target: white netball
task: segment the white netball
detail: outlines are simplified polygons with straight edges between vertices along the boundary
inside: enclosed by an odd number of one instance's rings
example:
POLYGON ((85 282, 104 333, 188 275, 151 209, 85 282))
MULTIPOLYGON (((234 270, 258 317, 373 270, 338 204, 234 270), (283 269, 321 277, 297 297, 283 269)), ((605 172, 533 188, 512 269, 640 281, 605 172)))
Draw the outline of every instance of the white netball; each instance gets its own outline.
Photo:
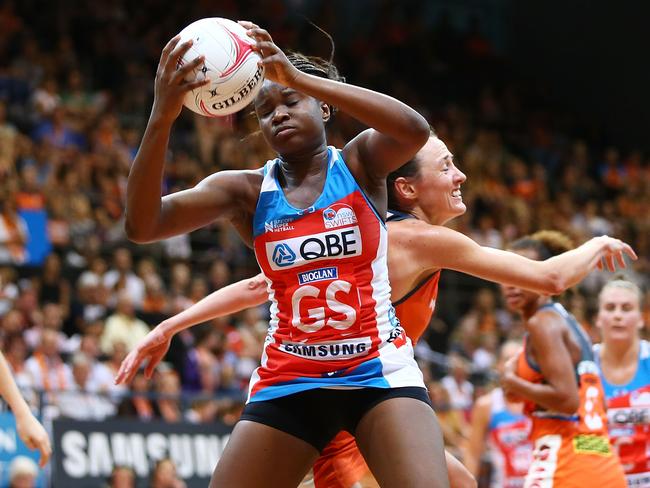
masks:
POLYGON ((197 20, 180 31, 180 43, 193 39, 193 45, 179 61, 179 67, 201 55, 205 56, 205 63, 193 71, 197 80, 208 78, 209 83, 187 93, 184 102, 185 106, 196 113, 210 117, 225 116, 239 111, 252 101, 263 84, 264 76, 264 67, 257 64, 261 57, 249 47, 256 42, 246 34, 246 29, 237 23, 227 19, 215 17, 197 20))

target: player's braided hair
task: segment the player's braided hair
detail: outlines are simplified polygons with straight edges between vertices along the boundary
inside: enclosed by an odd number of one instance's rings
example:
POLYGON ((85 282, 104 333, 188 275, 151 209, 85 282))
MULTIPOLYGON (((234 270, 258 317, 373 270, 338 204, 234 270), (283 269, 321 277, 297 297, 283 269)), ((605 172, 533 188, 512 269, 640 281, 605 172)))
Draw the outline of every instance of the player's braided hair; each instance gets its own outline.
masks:
POLYGON ((574 248, 574 244, 570 238, 561 232, 552 230, 541 230, 531 235, 525 236, 511 243, 508 248, 512 250, 532 250, 536 251, 540 260, 544 260, 570 250, 574 248))
POLYGON ((308 56, 298 52, 290 52, 287 57, 294 67, 296 67, 299 71, 323 78, 331 79, 337 81, 344 82, 345 78, 341 76, 337 68, 333 63, 331 57, 329 61, 319 57, 312 56, 308 56))

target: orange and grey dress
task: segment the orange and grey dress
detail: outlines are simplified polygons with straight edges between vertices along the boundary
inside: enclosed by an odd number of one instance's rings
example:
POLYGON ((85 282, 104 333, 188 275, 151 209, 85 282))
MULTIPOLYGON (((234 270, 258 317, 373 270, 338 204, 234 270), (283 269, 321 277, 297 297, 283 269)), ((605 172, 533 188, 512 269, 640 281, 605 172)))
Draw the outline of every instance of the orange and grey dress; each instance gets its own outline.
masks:
MULTIPOLYGON (((612 449, 607 432, 607 419, 603 389, 596 364, 594 360, 590 341, 575 319, 559 303, 549 303, 538 310, 551 310, 562 317, 568 328, 581 347, 581 359, 575 367, 575 372, 578 382, 580 401, 578 411, 572 415, 549 411, 531 402, 526 402, 524 410, 532 419, 531 439, 534 445, 533 459, 524 483, 524 488, 598 488, 623 488, 627 486, 619 459, 612 449)), ((524 342, 524 348, 517 361, 517 374, 525 380, 535 383, 544 383, 544 378, 539 368, 530 355, 527 338, 524 342)))

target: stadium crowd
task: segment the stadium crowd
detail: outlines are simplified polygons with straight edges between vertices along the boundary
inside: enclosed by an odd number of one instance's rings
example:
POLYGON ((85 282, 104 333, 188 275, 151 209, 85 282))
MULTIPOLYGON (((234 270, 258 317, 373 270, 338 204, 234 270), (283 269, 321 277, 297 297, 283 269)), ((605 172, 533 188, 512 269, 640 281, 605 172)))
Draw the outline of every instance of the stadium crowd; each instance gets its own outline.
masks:
MULTIPOLYGON (((123 220, 126 178, 140 139, 152 98, 154 69, 163 43, 191 19, 216 15, 206 1, 190 6, 153 0, 142 2, 58 2, 48 5, 30 0, 3 2, 0 11, 0 343, 18 381, 35 408, 39 402, 32 390, 44 390, 47 415, 100 420, 114 415, 205 422, 218 417, 235 422, 250 375, 258 363, 266 330, 264 306, 181 332, 151 383, 138 375, 129 396, 112 382, 115 373, 129 349, 161 320, 184 309, 212 291, 259 272, 253 256, 230 230, 218 222, 206 229, 151 245, 134 247, 125 239, 123 220)), ((328 39, 291 11, 297 5, 336 39, 339 69, 354 82, 396 95, 425 114, 468 178, 462 193, 469 212, 450 224, 483 245, 501 248, 518 237, 540 229, 558 229, 580 243, 595 235, 610 234, 629 242, 640 257, 628 274, 641 285, 646 285, 650 269, 650 156, 633 149, 606 144, 593 132, 582 131, 560 108, 545 106, 536 87, 518 81, 474 18, 459 30, 444 13, 426 13, 426 2, 374 2, 382 6, 355 17, 368 2, 220 2, 218 15, 235 19, 246 15, 268 28, 279 45, 328 57, 328 39), (402 63, 405 46, 417 46, 417 56, 427 63, 402 63), (335 16, 336 8, 347 8, 349 15, 335 16)), ((468 414, 477 395, 488 387, 498 345, 522 335, 521 325, 501 305, 497 289, 478 280, 442 280, 438 315, 418 353, 450 449, 459 454, 468 436, 468 414), (432 350, 446 354, 443 362, 428 363, 432 350), (448 310, 444 297, 454 295, 454 307, 448 310)), ((191 186, 212 172, 227 168, 256 168, 272 155, 254 129, 253 115, 244 113, 221 119, 206 119, 185 111, 174 130, 163 183, 167 193, 191 186)), ((598 342, 597 331, 591 326, 596 294, 606 274, 596 273, 561 299, 598 342)), ((360 129, 343 116, 332 130, 342 142, 360 129)))

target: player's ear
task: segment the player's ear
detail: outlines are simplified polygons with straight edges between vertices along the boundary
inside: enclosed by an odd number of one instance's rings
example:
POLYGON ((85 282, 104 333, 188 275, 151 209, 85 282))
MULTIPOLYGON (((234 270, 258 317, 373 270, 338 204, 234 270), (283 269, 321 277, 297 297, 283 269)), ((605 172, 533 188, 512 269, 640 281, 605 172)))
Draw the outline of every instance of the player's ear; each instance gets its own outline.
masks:
POLYGON ((332 113, 331 109, 329 105, 323 102, 320 102, 321 116, 324 123, 326 123, 330 120, 332 113))
POLYGON ((417 191, 409 178, 401 176, 396 178, 393 184, 397 198, 406 204, 405 206, 410 208, 412 204, 417 198, 417 191))

